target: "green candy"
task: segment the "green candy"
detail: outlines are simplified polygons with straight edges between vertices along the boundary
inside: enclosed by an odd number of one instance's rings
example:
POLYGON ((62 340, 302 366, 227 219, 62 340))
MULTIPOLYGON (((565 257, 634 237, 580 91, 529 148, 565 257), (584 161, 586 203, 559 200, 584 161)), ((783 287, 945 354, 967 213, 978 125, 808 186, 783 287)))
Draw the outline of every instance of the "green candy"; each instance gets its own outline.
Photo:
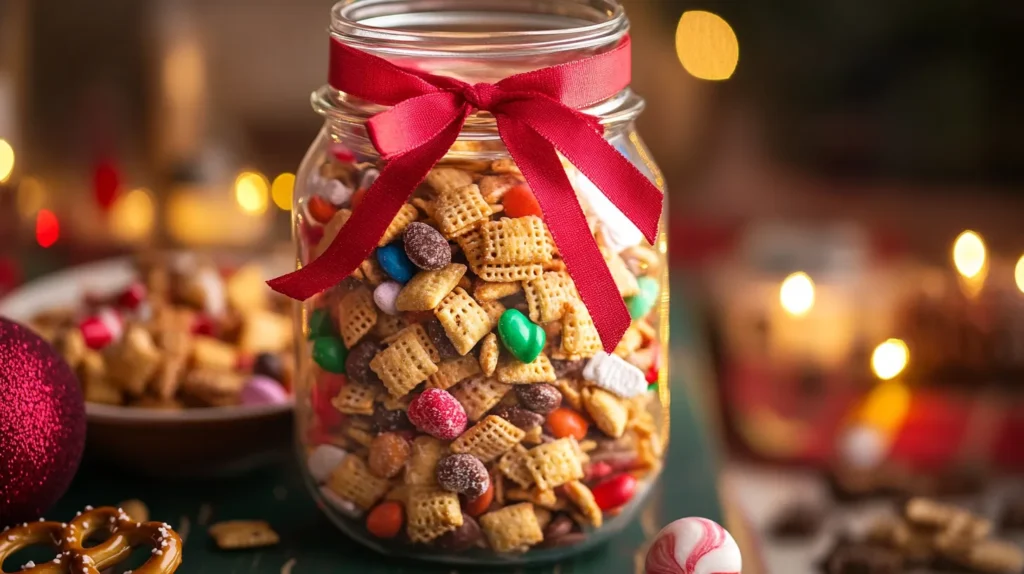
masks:
POLYGON ((312 355, 315 362, 324 370, 332 373, 341 374, 345 374, 345 365, 348 353, 343 343, 339 338, 331 336, 324 336, 313 339, 313 346, 312 355))
POLYGON ((659 283, 655 278, 644 276, 637 279, 639 287, 639 293, 624 300, 632 320, 640 319, 646 316, 654 306, 658 298, 660 287, 659 283))
POLYGON ((546 342, 546 333, 540 326, 532 322, 521 312, 515 309, 508 309, 501 316, 498 323, 498 333, 506 349, 522 363, 531 363, 539 356, 546 342))
POLYGON ((318 308, 313 310, 309 317, 309 329, 308 338, 313 339, 325 336, 331 336, 335 335, 335 330, 330 315, 325 308, 318 308))

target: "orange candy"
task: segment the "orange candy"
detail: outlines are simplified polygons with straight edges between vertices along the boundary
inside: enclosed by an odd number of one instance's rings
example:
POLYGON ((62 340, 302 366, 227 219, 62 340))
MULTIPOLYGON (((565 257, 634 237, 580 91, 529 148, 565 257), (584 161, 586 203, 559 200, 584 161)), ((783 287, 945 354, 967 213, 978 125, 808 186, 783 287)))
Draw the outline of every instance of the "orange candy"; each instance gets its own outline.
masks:
POLYGON ((554 436, 558 438, 564 438, 569 436, 573 436, 578 440, 582 440, 588 432, 589 424, 580 414, 573 410, 568 408, 557 408, 548 415, 547 424, 554 436))
POLYGON ((368 188, 361 188, 354 192, 351 198, 351 206, 354 210, 361 202, 365 196, 368 188))
POLYGON ((502 199, 505 213, 509 216, 515 218, 531 215, 542 217, 542 212, 539 204, 527 184, 522 184, 513 187, 506 192, 502 199))
POLYGON ((397 502, 392 501, 388 501, 380 504, 371 510, 367 517, 366 526, 369 532, 378 538, 387 539, 394 538, 400 532, 404 519, 404 511, 402 505, 397 502))
POLYGON ((464 509, 465 513, 473 517, 478 517, 488 510, 494 497, 493 479, 489 484, 488 488, 483 494, 476 498, 466 502, 464 509))
POLYGON ((309 199, 307 204, 309 213, 312 218, 318 222, 324 224, 328 223, 337 210, 329 201, 322 197, 318 196, 314 196, 309 199))

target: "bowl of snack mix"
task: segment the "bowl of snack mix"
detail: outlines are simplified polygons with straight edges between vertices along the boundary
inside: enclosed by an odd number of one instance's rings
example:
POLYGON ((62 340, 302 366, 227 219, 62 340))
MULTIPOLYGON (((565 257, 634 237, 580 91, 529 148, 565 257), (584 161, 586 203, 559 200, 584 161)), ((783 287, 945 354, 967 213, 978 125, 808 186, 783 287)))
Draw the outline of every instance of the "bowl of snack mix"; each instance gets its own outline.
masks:
POLYGON ((0 301, 0 314, 25 323, 53 343, 79 377, 85 398, 88 422, 87 447, 89 454, 141 473, 168 476, 196 476, 237 473, 289 455, 293 398, 292 322, 289 303, 272 292, 263 282, 280 268, 270 262, 212 258, 187 252, 112 259, 68 269, 34 281, 0 301))

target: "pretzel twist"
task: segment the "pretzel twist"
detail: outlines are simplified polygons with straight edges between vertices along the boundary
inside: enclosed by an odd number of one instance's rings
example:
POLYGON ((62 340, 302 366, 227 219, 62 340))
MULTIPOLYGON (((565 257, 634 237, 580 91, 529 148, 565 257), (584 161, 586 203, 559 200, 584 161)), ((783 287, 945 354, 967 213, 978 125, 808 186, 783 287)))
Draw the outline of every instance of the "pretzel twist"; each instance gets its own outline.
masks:
POLYGON ((134 570, 134 574, 169 574, 176 571, 181 562, 183 544, 179 536, 166 523, 134 521, 119 508, 107 507, 92 509, 88 507, 69 523, 45 521, 23 524, 0 533, 0 566, 11 555, 27 547, 38 545, 49 546, 58 553, 52 561, 21 570, 19 574, 96 574, 127 559, 135 546, 152 545, 152 556, 142 565, 134 570), (109 538, 91 547, 84 547, 85 540, 100 531, 109 533, 109 538))

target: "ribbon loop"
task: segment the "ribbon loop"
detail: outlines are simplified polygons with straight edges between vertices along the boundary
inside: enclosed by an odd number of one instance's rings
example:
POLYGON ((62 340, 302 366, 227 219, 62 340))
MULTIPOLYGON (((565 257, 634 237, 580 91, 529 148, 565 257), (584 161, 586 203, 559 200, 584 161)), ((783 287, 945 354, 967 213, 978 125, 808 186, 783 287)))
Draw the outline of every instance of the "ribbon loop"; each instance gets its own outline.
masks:
POLYGON ((488 111, 496 117, 500 136, 537 199, 567 269, 595 323, 606 351, 611 353, 630 324, 630 318, 559 159, 560 152, 642 231, 647 240, 654 242, 662 207, 662 192, 603 138, 600 121, 577 110, 612 97, 630 84, 630 41, 627 35, 618 46, 605 53, 508 77, 496 83, 471 84, 449 77, 403 67, 347 46, 332 37, 329 83, 335 89, 390 108, 372 117, 366 124, 369 137, 386 164, 361 203, 324 253, 301 269, 268 282, 273 289, 296 299, 307 299, 340 282, 369 257, 386 228, 430 170, 447 154, 473 110, 488 111))

